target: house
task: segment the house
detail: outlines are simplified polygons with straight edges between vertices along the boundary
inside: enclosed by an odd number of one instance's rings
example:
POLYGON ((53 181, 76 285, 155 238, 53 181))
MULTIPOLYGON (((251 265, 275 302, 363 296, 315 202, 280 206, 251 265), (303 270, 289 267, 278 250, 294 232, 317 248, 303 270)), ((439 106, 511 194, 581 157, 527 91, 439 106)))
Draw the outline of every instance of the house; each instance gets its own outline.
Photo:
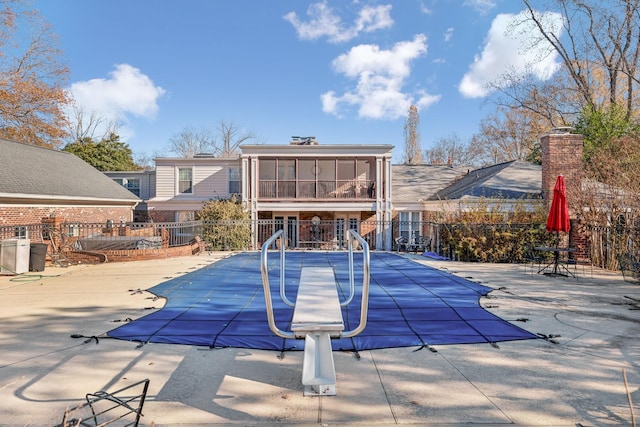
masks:
POLYGON ((43 218, 56 218, 56 222, 73 223, 83 223, 130 222, 133 217, 133 211, 140 199, 73 154, 7 140, 0 138, 0 227, 35 224, 40 224, 43 218))
MULTIPOLYGON (((147 203, 149 219, 157 222, 190 221, 207 201, 236 195, 250 213, 253 239, 252 247, 256 248, 278 229, 284 229, 286 236, 285 243, 291 247, 329 249, 344 247, 347 228, 355 228, 377 249, 390 249, 396 235, 410 236, 431 235, 430 224, 443 218, 444 214, 474 209, 481 203, 499 203, 502 210, 510 211, 517 202, 533 210, 548 202, 557 174, 563 173, 577 180, 573 175, 581 160, 574 154, 581 149, 582 136, 553 131, 541 139, 545 164, 541 166, 522 161, 513 161, 473 170, 445 165, 391 165, 393 145, 375 144, 321 144, 313 138, 295 138, 287 145, 242 145, 239 158, 216 158, 205 153, 190 158, 156 158, 155 191, 149 187, 149 199, 142 194, 144 185, 140 176, 140 194, 147 203)), ((108 175, 136 191, 135 173, 110 173, 108 175)), ((155 180, 150 172, 146 178, 150 184, 155 180)))
POLYGON ((305 138, 294 138, 289 145, 241 145, 242 201, 250 212, 253 226, 253 246, 257 247, 278 229, 284 229, 286 244, 291 247, 308 248, 334 248, 345 247, 347 230, 351 228, 359 229, 360 234, 372 236, 376 249, 391 248, 391 233, 389 227, 392 218, 391 163, 393 146, 368 144, 321 145, 313 137, 305 138))
POLYGON ((440 208, 450 212, 455 211, 472 209, 479 202, 485 202, 499 201, 503 211, 511 210, 508 205, 522 201, 527 201, 529 211, 542 200, 542 166, 525 161, 516 160, 468 171, 465 175, 446 187, 441 189, 426 202, 424 206, 433 205, 435 201, 440 208))
POLYGON ((211 200, 228 198, 235 193, 239 196, 241 190, 240 185, 241 181, 240 162, 238 158, 217 158, 209 154, 199 154, 191 158, 156 158, 155 183, 155 193, 151 192, 147 204, 149 219, 155 222, 180 222, 194 220, 196 212, 202 209, 203 204, 211 200))
POLYGON ((468 172, 467 168, 453 167, 446 165, 416 165, 398 164, 392 166, 392 195, 394 218, 398 223, 398 229, 394 231, 394 236, 402 236, 407 239, 420 235, 426 235, 430 234, 426 228, 428 222, 444 209, 437 196, 438 192, 460 179, 468 172))
POLYGON ((148 201, 155 196, 156 187, 155 182, 156 175, 155 171, 141 170, 143 171, 112 171, 104 172, 108 177, 128 190, 142 200, 137 204, 134 213, 134 221, 139 222, 145 222, 149 220, 147 213, 148 211, 148 201))

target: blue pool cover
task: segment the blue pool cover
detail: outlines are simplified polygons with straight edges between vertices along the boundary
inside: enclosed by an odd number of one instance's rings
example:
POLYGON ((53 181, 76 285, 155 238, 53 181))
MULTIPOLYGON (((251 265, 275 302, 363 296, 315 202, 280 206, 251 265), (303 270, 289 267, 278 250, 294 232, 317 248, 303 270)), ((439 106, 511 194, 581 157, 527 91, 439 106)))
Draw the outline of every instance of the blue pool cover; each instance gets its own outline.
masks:
MULTIPOLYGON (((480 297, 488 294, 493 289, 390 253, 371 252, 371 280, 368 321, 365 331, 353 338, 332 340, 334 350, 359 350, 444 344, 489 343, 538 338, 532 334, 486 311, 479 304, 480 297)), ((149 292, 168 300, 162 309, 108 332, 108 336, 129 341, 207 346, 211 348, 230 347, 286 351, 304 349, 304 340, 286 339, 275 336, 268 327, 260 268, 260 253, 248 252, 231 256, 198 270, 150 288, 149 292)), ((294 300, 301 269, 307 266, 331 266, 334 270, 340 294, 343 301, 349 294, 348 260, 346 252, 289 252, 286 256, 286 286, 288 299, 294 300)), ((275 317, 279 329, 288 331, 294 309, 281 302, 279 294, 279 252, 269 253, 270 280, 275 317)), ((355 254, 356 296, 351 304, 343 309, 346 331, 356 328, 360 319, 361 255, 355 254)))

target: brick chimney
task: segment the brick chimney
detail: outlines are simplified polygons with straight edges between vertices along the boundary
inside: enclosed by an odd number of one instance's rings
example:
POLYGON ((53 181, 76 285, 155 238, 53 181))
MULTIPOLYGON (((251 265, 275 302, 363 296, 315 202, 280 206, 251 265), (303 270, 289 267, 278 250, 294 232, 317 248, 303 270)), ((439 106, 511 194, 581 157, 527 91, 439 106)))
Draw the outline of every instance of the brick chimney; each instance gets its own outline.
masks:
MULTIPOLYGON (((541 138, 542 157, 542 188, 543 198, 549 208, 553 195, 553 190, 558 175, 564 175, 567 190, 567 197, 571 208, 571 195, 580 191, 580 185, 583 167, 582 163, 583 145, 583 135, 569 133, 567 129, 562 128, 552 130, 549 134, 545 135, 541 138)), ((574 217, 573 213, 570 209, 570 217, 574 217)))
POLYGON ((542 158, 542 190, 545 203, 548 211, 553 197, 553 190, 558 175, 564 175, 569 209, 571 228, 566 244, 570 247, 575 248, 576 252, 570 254, 571 259, 589 259, 590 246, 588 242, 588 236, 581 228, 572 201, 577 199, 576 195, 581 191, 581 181, 583 174, 582 156, 583 152, 583 135, 569 133, 568 129, 556 129, 541 138, 542 158))

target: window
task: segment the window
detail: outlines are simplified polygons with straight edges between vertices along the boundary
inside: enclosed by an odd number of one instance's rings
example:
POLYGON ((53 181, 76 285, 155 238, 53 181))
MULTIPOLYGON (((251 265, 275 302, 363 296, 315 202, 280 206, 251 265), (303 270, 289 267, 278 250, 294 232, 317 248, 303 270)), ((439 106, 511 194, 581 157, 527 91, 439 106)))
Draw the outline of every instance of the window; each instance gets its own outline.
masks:
POLYGON ((416 237, 421 235, 420 229, 421 221, 421 212, 400 212, 399 217, 400 222, 399 226, 400 232, 400 236, 405 237, 410 243, 416 237))
POLYGON ((25 239, 29 238, 28 229, 26 226, 16 226, 14 229, 14 237, 17 239, 25 239))
POLYGON ((241 192, 240 188, 241 184, 240 167, 230 167, 228 170, 228 190, 229 194, 240 194, 241 192))
POLYGON ((180 168, 178 171, 178 187, 179 193, 192 193, 192 168, 180 168))
POLYGON ((276 180, 276 163, 275 159, 259 159, 259 176, 260 180, 276 180))
POLYGON ((79 224, 68 224, 68 229, 67 227, 68 232, 68 236, 79 236, 80 234, 79 230, 80 232, 79 224))
POLYGON ((134 178, 115 178, 114 181, 123 186, 135 195, 139 197, 140 197, 140 179, 134 178))
POLYGON ((279 159, 277 165, 277 198, 296 198, 296 165, 294 159, 279 159))

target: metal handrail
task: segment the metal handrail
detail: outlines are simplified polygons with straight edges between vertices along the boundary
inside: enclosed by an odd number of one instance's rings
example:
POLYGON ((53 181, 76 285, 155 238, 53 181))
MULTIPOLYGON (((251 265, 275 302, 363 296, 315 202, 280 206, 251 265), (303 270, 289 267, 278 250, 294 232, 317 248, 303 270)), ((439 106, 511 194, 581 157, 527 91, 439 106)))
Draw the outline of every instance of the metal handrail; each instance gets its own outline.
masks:
MULTIPOLYGON (((362 296, 359 325, 354 329, 344 332, 339 336, 342 338, 349 338, 357 335, 365 329, 367 321, 370 280, 370 255, 368 243, 354 230, 348 230, 347 236, 348 244, 349 276, 350 290, 350 294, 346 301, 340 305, 345 306, 351 302, 355 293, 354 266, 353 260, 354 254, 354 241, 357 241, 362 246, 363 266, 362 289, 362 296)), ((276 326, 268 274, 268 250, 275 240, 283 234, 283 230, 278 230, 262 245, 261 252, 261 272, 268 322, 270 329, 278 336, 284 338, 295 338, 294 332, 287 332, 280 329, 276 326)), ((283 301, 289 305, 294 306, 287 298, 284 285, 285 281, 284 273, 285 269, 285 246, 283 241, 280 248, 280 294, 283 301)))
POLYGON ((370 255, 368 243, 354 230, 350 229, 347 234, 348 238, 349 274, 351 293, 349 301, 353 298, 354 288, 354 269, 353 264, 354 240, 359 242, 363 249, 363 266, 362 289, 362 296, 359 325, 353 330, 343 332, 340 337, 343 338, 350 338, 355 336, 362 332, 365 328, 367 323, 370 280, 370 255))
MULTIPOLYGON (((295 338, 294 333, 280 330, 276 325, 271 296, 270 286, 268 276, 268 248, 272 245, 275 240, 283 234, 283 230, 278 230, 262 245, 261 252, 261 272, 268 322, 270 329, 278 336, 284 338, 295 338)), ((286 303, 293 306, 286 298, 284 291, 285 252, 285 246, 283 241, 280 248, 280 295, 286 303)))

